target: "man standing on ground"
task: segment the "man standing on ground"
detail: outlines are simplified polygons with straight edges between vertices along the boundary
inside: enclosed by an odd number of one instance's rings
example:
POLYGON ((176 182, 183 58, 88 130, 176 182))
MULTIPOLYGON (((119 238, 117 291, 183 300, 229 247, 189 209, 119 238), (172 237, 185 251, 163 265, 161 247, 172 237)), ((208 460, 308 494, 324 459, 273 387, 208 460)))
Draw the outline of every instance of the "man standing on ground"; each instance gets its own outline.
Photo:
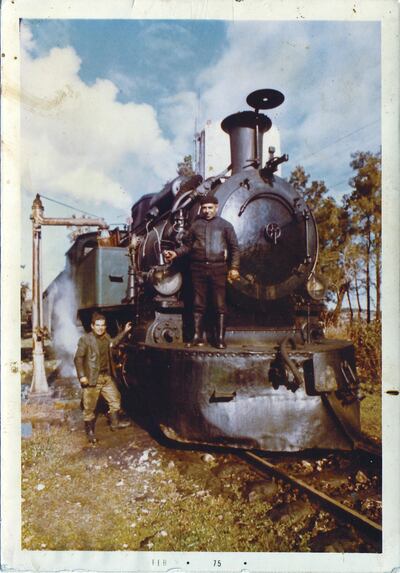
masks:
POLYGON ((201 216, 194 221, 182 246, 173 251, 164 251, 164 257, 168 262, 177 257, 189 254, 190 259, 194 297, 194 325, 195 331, 192 345, 199 346, 204 345, 203 330, 204 313, 207 307, 207 295, 208 287, 211 287, 213 302, 217 317, 217 335, 216 346, 221 349, 226 348, 225 340, 226 294, 226 280, 231 281, 239 279, 239 250, 237 238, 233 227, 229 222, 217 215, 218 199, 212 195, 206 195, 201 200, 201 216))
POLYGON ((113 339, 106 333, 106 319, 104 315, 96 312, 92 315, 91 326, 91 332, 85 334, 80 338, 74 360, 78 378, 83 389, 83 401, 85 429, 89 442, 96 443, 94 431, 96 418, 95 411, 100 395, 104 398, 108 405, 111 430, 124 428, 130 425, 128 421, 119 420, 119 412, 121 408, 121 396, 112 377, 111 352, 111 347, 119 344, 132 327, 130 321, 126 324, 124 330, 113 339))

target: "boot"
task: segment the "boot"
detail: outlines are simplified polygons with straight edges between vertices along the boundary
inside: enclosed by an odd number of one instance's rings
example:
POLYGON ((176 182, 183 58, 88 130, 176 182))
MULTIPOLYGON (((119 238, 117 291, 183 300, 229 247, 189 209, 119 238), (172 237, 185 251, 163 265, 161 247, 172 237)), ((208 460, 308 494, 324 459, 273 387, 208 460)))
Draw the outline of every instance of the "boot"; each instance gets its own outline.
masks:
POLYGON ((225 339, 225 315, 223 314, 218 314, 217 317, 217 330, 216 347, 219 349, 224 349, 226 348, 225 339))
POLYGON ((112 412, 114 413, 109 413, 110 427, 111 430, 113 431, 117 429, 122 429, 127 427, 130 426, 130 422, 128 420, 124 420, 120 419, 118 413, 116 412, 112 412))
POLYGON ((191 346, 203 346, 204 344, 203 321, 203 314, 201 313, 196 313, 198 312, 194 313, 194 328, 195 330, 193 339, 191 343, 191 346))
POLYGON ((85 427, 85 431, 89 442, 93 444, 97 442, 94 432, 95 424, 95 420, 90 420, 92 421, 85 421, 84 423, 85 427))

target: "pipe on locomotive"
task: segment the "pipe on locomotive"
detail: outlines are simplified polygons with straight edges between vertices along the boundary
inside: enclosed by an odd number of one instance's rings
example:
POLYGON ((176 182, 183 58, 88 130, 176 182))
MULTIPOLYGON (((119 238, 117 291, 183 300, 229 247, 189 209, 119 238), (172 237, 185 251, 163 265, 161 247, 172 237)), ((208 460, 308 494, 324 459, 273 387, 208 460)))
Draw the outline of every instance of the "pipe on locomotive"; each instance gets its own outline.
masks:
POLYGON ((296 365, 290 357, 288 351, 288 344, 290 343, 293 349, 297 348, 295 337, 292 334, 288 334, 280 344, 279 347, 279 353, 284 362, 287 366, 291 372, 294 378, 290 385, 290 388, 294 393, 304 382, 303 378, 299 370, 296 365))

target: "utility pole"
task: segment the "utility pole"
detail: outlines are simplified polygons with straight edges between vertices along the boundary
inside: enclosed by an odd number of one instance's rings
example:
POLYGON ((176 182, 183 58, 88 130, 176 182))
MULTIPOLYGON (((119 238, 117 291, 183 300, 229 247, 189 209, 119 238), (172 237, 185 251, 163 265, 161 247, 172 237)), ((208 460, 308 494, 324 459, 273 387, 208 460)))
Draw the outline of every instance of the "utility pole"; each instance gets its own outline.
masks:
POLYGON ((32 208, 31 219, 33 224, 32 275, 32 337, 33 359, 33 372, 32 383, 30 389, 30 394, 35 397, 45 397, 50 393, 45 371, 44 352, 44 342, 45 334, 43 320, 41 254, 41 231, 42 225, 71 226, 94 226, 100 229, 108 229, 108 226, 104 219, 100 218, 96 219, 76 218, 49 218, 43 217, 44 208, 38 193, 33 201, 32 208))

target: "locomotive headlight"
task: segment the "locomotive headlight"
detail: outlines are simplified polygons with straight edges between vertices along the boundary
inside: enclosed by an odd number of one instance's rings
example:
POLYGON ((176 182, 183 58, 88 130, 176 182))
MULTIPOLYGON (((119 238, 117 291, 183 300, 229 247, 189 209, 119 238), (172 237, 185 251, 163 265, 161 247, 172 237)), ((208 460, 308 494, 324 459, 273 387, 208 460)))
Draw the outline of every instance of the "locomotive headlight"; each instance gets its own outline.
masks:
POLYGON ((313 273, 308 280, 306 286, 307 291, 309 295, 313 300, 320 301, 324 298, 326 290, 325 284, 322 278, 318 276, 313 273))
POLYGON ((159 266, 152 269, 149 274, 149 279, 152 285, 156 291, 160 294, 164 296, 170 296, 176 294, 180 289, 182 285, 182 277, 181 273, 172 272, 169 266, 159 266))

